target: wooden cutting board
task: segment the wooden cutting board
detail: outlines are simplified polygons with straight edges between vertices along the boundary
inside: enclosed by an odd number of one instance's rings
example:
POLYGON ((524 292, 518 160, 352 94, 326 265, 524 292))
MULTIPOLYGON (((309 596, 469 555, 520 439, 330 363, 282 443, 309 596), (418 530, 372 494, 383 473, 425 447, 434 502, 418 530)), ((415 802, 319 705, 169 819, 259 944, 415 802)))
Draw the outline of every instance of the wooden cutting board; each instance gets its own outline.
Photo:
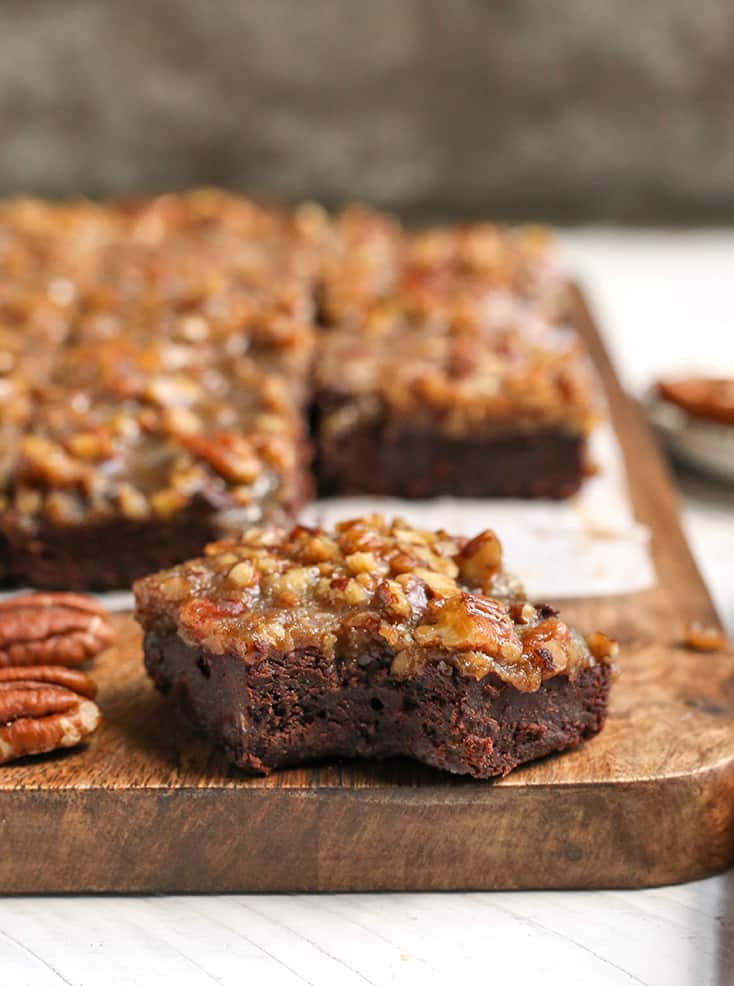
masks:
POLYGON ((343 891, 593 887, 638 887, 697 878, 724 868, 734 860, 734 653, 696 654, 680 646, 684 624, 693 620, 717 625, 716 615, 681 533, 676 496, 654 442, 635 407, 623 394, 581 299, 579 319, 606 387, 615 426, 625 453, 636 516, 652 530, 658 587, 630 596, 563 602, 563 616, 585 631, 603 627, 620 641, 622 674, 614 687, 609 722, 602 734, 575 751, 530 765, 497 782, 462 780, 407 761, 335 764, 279 772, 264 780, 243 777, 179 726, 142 671, 140 633, 130 615, 116 616, 120 644, 95 666, 105 723, 85 748, 0 769, 0 892, 114 891, 119 892, 343 891))

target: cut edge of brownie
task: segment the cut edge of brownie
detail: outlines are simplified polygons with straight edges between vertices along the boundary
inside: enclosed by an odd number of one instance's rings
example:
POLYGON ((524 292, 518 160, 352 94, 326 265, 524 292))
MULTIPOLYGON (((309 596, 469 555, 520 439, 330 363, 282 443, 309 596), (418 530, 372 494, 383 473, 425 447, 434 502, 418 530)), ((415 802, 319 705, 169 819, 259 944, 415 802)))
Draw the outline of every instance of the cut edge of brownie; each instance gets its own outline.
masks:
MULTIPOLYGON (((169 519, 149 519, 137 521, 117 515, 74 526, 56 525, 42 521, 27 528, 15 522, 11 512, 3 518, 0 539, 0 575, 6 575, 9 580, 47 589, 63 589, 72 591, 129 589, 137 579, 201 554, 208 543, 233 533, 223 525, 221 515, 202 500, 169 519)), ((293 521, 311 494, 311 478, 304 464, 298 480, 298 498, 296 502, 281 505, 285 523, 293 521)))
POLYGON ((218 536, 210 518, 190 514, 176 521, 133 521, 119 516, 72 527, 41 523, 32 530, 6 523, 10 577, 15 581, 29 584, 40 588, 79 591, 90 590, 127 589, 134 580, 157 568, 168 566, 200 552, 206 543, 218 536))
POLYGON ((185 642, 177 633, 149 631, 144 638, 145 666, 159 691, 171 695, 188 722, 214 740, 236 766, 252 774, 267 774, 273 769, 331 757, 381 759, 404 755, 440 769, 481 779, 502 776, 523 763, 577 746, 581 741, 598 733, 605 723, 612 667, 601 661, 573 674, 547 678, 536 692, 522 692, 492 673, 477 679, 431 663, 418 675, 402 680, 389 673, 394 654, 387 647, 365 655, 356 667, 322 660, 318 651, 306 649, 247 663, 233 653, 211 657, 203 647, 185 642))
MULTIPOLYGON (((320 493, 324 495, 383 495, 415 499, 450 495, 464 497, 506 497, 566 499, 578 491, 587 473, 587 440, 585 435, 546 426, 535 431, 510 429, 506 432, 485 436, 448 436, 441 433, 392 424, 380 416, 335 434, 322 427, 317 432, 317 474, 320 493)), ((321 396, 316 409, 316 420, 322 422, 334 404, 328 397, 321 396)))
MULTIPOLYGON (((208 543, 241 532, 259 521, 226 523, 227 509, 217 509, 207 495, 197 495, 186 507, 168 518, 131 519, 119 513, 91 519, 87 522, 71 525, 54 524, 41 516, 22 524, 12 509, 0 513, 0 582, 25 583, 38 588, 78 591, 130 590, 136 579, 200 555, 208 543)), ((313 445, 301 437, 297 443, 297 463, 289 478, 289 497, 277 503, 278 516, 269 518, 273 522, 292 523, 314 494, 314 481, 311 465, 313 445)))

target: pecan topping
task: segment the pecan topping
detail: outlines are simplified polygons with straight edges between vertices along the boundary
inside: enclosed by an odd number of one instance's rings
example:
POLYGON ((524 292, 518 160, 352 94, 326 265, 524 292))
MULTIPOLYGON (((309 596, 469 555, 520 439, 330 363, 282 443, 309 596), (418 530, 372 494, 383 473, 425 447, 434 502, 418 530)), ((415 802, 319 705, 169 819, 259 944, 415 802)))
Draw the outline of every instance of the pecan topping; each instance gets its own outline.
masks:
POLYGON ((416 627, 415 638, 420 645, 449 648, 461 651, 479 651, 511 663, 521 658, 522 650, 513 624, 504 606, 498 600, 476 596, 464 592, 433 604, 429 608, 430 623, 416 627))
POLYGON ((208 545, 205 556, 140 580, 135 585, 138 620, 146 631, 163 623, 191 642, 202 643, 214 654, 237 653, 247 662, 257 661, 270 649, 281 655, 296 650, 319 653, 323 660, 357 664, 388 652, 391 674, 396 677, 419 675, 431 663, 480 679, 492 672, 521 691, 535 691, 546 678, 587 668, 601 659, 605 641, 596 640, 597 656, 591 654, 583 640, 562 621, 551 607, 530 605, 502 569, 500 541, 488 530, 469 540, 445 532, 416 529, 402 520, 370 515, 340 522, 333 531, 299 525, 289 531, 268 526, 248 528, 239 539, 227 538, 208 545))
POLYGON ((494 577, 502 567, 502 551, 500 541, 492 530, 485 530, 467 542, 457 556, 457 561, 461 578, 467 585, 474 586, 484 591, 490 591, 494 577))
POLYGON ((550 617, 542 620, 533 627, 521 633, 524 652, 542 666, 543 664, 549 670, 563 671, 567 667, 570 636, 568 627, 556 617, 550 617))
POLYGON ((54 592, 26 594, 0 601, 0 667, 45 664, 75 666, 93 658, 112 643, 114 635, 106 610, 92 598, 78 594, 54 592))
POLYGON ((183 439, 183 444, 193 453, 209 462, 216 472, 226 479, 246 484, 254 482, 262 468, 254 450, 252 441, 245 435, 224 432, 204 437, 195 435, 187 436, 183 439))
POLYGON ((98 727, 101 718, 99 709, 91 699, 96 690, 94 683, 83 672, 52 666, 22 668, 12 667, 0 668, 0 764, 25 756, 43 753, 79 744, 98 727))

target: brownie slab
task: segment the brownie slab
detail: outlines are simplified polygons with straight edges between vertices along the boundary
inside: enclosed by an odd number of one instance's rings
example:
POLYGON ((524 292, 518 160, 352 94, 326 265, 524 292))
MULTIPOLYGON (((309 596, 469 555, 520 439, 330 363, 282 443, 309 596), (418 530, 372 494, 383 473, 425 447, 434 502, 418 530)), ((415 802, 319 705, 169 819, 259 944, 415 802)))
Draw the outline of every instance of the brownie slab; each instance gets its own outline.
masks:
POLYGON ((200 553, 208 542, 254 522, 290 522, 311 491, 308 469, 309 447, 300 413, 284 377, 264 370, 247 356, 206 364, 203 354, 193 351, 186 365, 175 342, 142 345, 127 340, 114 339, 65 350, 48 386, 39 391, 27 431, 19 437, 0 522, 8 549, 11 576, 48 588, 124 588, 141 575, 200 553), (168 369, 175 356, 176 370, 168 369))
POLYGON ((602 729, 606 714, 613 644, 598 634, 588 643, 561 621, 553 608, 531 606, 502 569, 500 544, 489 530, 468 541, 372 516, 340 524, 333 533, 299 526, 288 531, 264 528, 248 530, 241 539, 212 545, 204 557, 139 581, 135 587, 138 620, 144 629, 145 666, 157 687, 170 695, 181 712, 225 751, 236 766, 264 774, 277 767, 330 756, 387 757, 404 755, 452 772, 482 778, 505 774, 522 762, 573 746, 602 729))
POLYGON ((325 493, 368 493, 412 497, 448 495, 567 498, 578 489, 586 473, 586 438, 598 418, 597 385, 584 348, 575 330, 568 324, 563 280, 547 265, 545 252, 533 237, 489 227, 430 231, 409 240, 399 261, 399 274, 386 293, 343 306, 341 323, 321 336, 314 375, 319 484, 325 493))
POLYGON ((0 204, 0 574, 47 588, 127 588, 137 576, 199 553, 207 542, 255 521, 290 522, 311 492, 310 449, 303 412, 315 338, 314 267, 325 216, 316 206, 280 211, 210 189, 140 201, 103 205, 15 200, 0 204))
POLYGON ((210 505, 203 502, 191 504, 171 519, 136 520, 119 515, 91 520, 81 524, 55 524, 40 519, 23 525, 12 515, 5 519, 6 569, 15 581, 43 588, 77 591, 127 588, 137 578, 200 552, 206 544, 223 534, 216 522, 217 515, 210 505))

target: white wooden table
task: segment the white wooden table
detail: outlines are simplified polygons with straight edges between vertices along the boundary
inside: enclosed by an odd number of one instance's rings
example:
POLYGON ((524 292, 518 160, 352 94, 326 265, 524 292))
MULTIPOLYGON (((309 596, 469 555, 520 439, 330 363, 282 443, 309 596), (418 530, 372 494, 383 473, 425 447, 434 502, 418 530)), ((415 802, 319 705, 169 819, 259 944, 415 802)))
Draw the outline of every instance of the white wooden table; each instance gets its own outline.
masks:
MULTIPOLYGON (((180 984, 390 984, 484 982, 507 986, 541 983, 545 986, 731 986, 734 982, 734 871, 699 883, 639 892, 595 892, 130 898, 0 898, 0 986, 43 986, 53 984, 124 986, 171 981, 180 984)), ((639 391, 657 371, 696 366, 734 372, 734 324, 731 295, 734 270, 734 232, 687 234, 616 233, 584 230, 563 235, 563 249, 589 290, 617 366, 630 389, 639 391)), ((687 478, 682 484, 685 521, 691 543, 731 633, 734 629, 734 491, 687 478)), ((2 831, 0 810, 0 867, 2 863, 2 831)))

